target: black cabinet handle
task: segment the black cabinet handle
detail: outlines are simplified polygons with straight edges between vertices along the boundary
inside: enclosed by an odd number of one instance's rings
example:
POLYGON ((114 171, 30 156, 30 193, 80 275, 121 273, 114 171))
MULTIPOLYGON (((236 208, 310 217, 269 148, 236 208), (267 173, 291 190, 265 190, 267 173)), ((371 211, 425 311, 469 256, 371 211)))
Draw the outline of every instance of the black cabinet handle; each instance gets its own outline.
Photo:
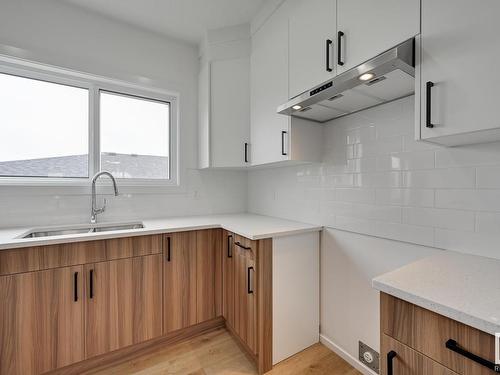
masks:
POLYGON ((344 62, 342 59, 342 38, 343 38, 345 34, 341 31, 338 31, 337 38, 337 64, 341 66, 345 65, 344 64, 344 62))
POLYGON ((285 136, 287 133, 287 131, 282 131, 281 136, 281 144, 282 148, 281 152, 284 157, 285 155, 286 157, 287 153, 285 150, 285 136))
POLYGON ((393 360, 397 355, 398 354, 394 351, 390 351, 387 355, 387 375, 393 375, 393 360))
POLYGON ((487 360, 468 351, 459 346, 457 342, 453 339, 449 339, 445 344, 446 348, 467 358, 477 363, 494 371, 495 372, 500 373, 500 366, 495 365, 494 363, 487 360))
POLYGON ((170 262, 171 260, 171 237, 167 237, 167 262, 170 262))
POLYGON ((89 296, 91 300, 94 296, 94 280, 93 282, 94 276, 94 271, 92 268, 89 272, 89 296))
POLYGON ((331 45, 332 47, 333 41, 329 39, 327 39, 326 42, 326 71, 330 72, 334 71, 333 70, 330 65, 331 45))
POLYGON ((248 143, 245 142, 244 145, 244 162, 247 163, 248 163, 248 143))
POLYGON ((78 300, 78 272, 75 272, 74 275, 74 301, 77 302, 78 300))
POLYGON ((434 88, 434 83, 430 81, 426 82, 426 127, 429 128, 433 128, 434 126, 431 121, 431 90, 433 86, 434 88))
POLYGON ((247 247, 243 245, 239 242, 235 242, 235 245, 243 249, 247 250, 251 250, 251 247, 247 247))
POLYGON ((247 292, 248 294, 252 294, 254 293, 253 288, 253 286, 251 282, 251 273, 254 269, 254 267, 248 267, 247 270, 247 292))
POLYGON ((230 234, 227 238, 227 256, 228 258, 232 258, 233 257, 232 250, 232 242, 233 236, 231 235, 230 234))

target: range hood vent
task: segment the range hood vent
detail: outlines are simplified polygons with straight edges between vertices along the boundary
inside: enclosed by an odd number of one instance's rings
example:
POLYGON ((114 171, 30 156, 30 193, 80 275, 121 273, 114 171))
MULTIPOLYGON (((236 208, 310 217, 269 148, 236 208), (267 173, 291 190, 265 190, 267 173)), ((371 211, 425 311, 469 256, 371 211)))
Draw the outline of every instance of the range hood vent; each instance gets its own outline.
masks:
POLYGON ((414 39, 412 38, 364 63, 341 74, 297 96, 278 108, 278 113, 323 123, 342 116, 414 94, 415 83, 414 54, 414 39))

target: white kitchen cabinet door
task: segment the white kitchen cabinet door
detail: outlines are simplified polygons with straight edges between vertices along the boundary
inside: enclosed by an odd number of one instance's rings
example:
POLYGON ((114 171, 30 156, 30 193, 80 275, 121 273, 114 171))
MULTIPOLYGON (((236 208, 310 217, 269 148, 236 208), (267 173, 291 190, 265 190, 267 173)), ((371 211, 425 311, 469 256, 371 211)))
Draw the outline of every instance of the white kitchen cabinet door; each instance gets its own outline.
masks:
POLYGON ((285 150, 282 141, 286 142, 286 136, 289 131, 289 117, 277 113, 277 107, 288 100, 288 18, 279 8, 273 15, 252 37, 251 72, 251 159, 252 165, 272 163, 288 160, 288 154, 285 150))
POLYGON ((417 121, 417 138, 424 139, 446 145, 457 145, 500 140, 500 93, 498 86, 497 70, 500 63, 500 51, 498 47, 500 2, 496 0, 484 0, 477 2, 466 0, 422 0, 421 64, 417 66, 417 73, 420 69, 420 93, 416 101, 416 112, 421 114, 417 121), (427 110, 430 115, 429 121, 433 127, 427 127, 427 110), (427 90, 427 82, 431 82, 435 85, 427 90), (430 106, 425 105, 430 94, 430 106))
POLYGON ((249 57, 235 59, 215 60, 201 66, 199 84, 199 168, 240 168, 249 165, 250 151, 249 147, 250 137, 250 64, 249 57))
POLYGON ((211 109, 210 124, 211 152, 211 166, 216 168, 227 167, 243 167, 249 164, 249 151, 248 146, 249 142, 250 110, 250 63, 249 58, 218 60, 211 62, 211 75, 210 79, 211 87, 210 94, 211 109))
POLYGON ((294 97, 311 88, 335 76, 336 39, 336 0, 291 0, 293 3, 289 20, 289 94, 290 98, 294 97))
POLYGON ((343 33, 343 36, 337 35, 336 44, 340 41, 341 51, 338 61, 337 72, 339 74, 350 69, 395 46, 400 43, 417 35, 420 31, 420 0, 337 0, 337 27, 338 33, 343 33))

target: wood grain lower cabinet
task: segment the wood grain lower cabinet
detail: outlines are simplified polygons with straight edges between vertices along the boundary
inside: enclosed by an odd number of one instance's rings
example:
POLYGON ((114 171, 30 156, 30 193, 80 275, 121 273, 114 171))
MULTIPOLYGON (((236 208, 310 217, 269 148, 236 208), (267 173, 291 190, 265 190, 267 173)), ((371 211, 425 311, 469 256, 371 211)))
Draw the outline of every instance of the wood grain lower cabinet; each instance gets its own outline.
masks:
POLYGON ((84 323, 83 266, 75 266, 55 269, 0 277, 0 374, 16 375, 21 374, 38 374, 79 361, 84 360, 84 323))
POLYGON ((258 355, 257 336, 257 306, 256 269, 256 257, 257 243, 240 236, 234 235, 233 251, 234 265, 234 330, 239 337, 248 348, 254 355, 258 355))
POLYGON ((220 229, 211 229, 195 231, 181 232, 166 235, 164 239, 165 245, 163 257, 164 280, 163 284, 164 290, 163 311, 164 333, 168 333, 210 320, 222 315, 222 266, 221 247, 222 233, 220 229))
POLYGON ((388 353, 382 359, 381 366, 381 370, 380 374, 395 375, 458 375, 458 374, 414 350, 407 346, 388 336, 383 334, 381 338, 382 348, 382 353, 388 353))
POLYGON ((85 266, 86 284, 86 330, 85 351, 88 358, 142 342, 162 335, 162 289, 161 285, 162 275, 162 256, 159 254, 148 256, 131 258, 93 264, 85 266))
POLYGON ((235 272, 234 241, 234 235, 224 229, 222 237, 222 246, 223 268, 223 316, 230 327, 235 327, 235 296, 234 292, 235 284, 235 272))
MULTIPOLYGON (((381 293, 381 347, 382 365, 386 360, 385 356, 391 349, 386 345, 389 341, 383 337, 391 338, 440 364, 455 373, 462 375, 491 375, 495 373, 492 369, 478 363, 448 348, 446 343, 452 340, 462 349, 486 360, 493 366, 495 345, 494 336, 428 310, 384 293, 381 293)), ((424 374, 435 374, 432 371, 424 374)), ((440 374, 443 372, 434 372, 440 374)))
POLYGON ((165 236, 164 240, 163 269, 163 287, 164 291, 163 308, 163 325, 165 334, 196 324, 197 320, 196 307, 196 252, 196 231, 173 233, 165 236))

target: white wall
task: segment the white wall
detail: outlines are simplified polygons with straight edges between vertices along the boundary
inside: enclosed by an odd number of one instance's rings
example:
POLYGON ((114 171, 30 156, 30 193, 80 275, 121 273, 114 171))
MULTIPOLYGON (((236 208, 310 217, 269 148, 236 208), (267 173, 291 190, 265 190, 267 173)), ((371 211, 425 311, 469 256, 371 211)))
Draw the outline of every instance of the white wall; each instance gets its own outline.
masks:
POLYGON ((442 249, 454 250, 500 258, 500 143, 451 148, 413 141, 414 123, 414 97, 409 97, 332 121, 324 126, 325 157, 323 164, 256 170, 249 172, 249 211, 269 215, 319 224, 329 227, 323 234, 321 262, 321 299, 322 309, 321 326, 324 337, 357 359, 357 343, 359 339, 378 349, 378 293, 371 288, 371 279, 375 276, 442 249))
MULTIPOLYGON (((17 57, 144 85, 149 85, 180 93, 180 159, 181 187, 174 192, 168 189, 152 189, 149 194, 136 194, 137 190, 121 189, 127 194, 116 199, 110 197, 107 211, 100 220, 122 220, 161 216, 245 211, 246 207, 246 172, 200 172, 196 170, 197 150, 197 99, 198 53, 197 47, 151 33, 96 15, 60 1, 50 0, 2 0, 0 15, 0 54, 17 57)), ((90 208, 88 194, 80 189, 12 188, 0 186, 0 227, 34 224, 87 221, 90 208)))

